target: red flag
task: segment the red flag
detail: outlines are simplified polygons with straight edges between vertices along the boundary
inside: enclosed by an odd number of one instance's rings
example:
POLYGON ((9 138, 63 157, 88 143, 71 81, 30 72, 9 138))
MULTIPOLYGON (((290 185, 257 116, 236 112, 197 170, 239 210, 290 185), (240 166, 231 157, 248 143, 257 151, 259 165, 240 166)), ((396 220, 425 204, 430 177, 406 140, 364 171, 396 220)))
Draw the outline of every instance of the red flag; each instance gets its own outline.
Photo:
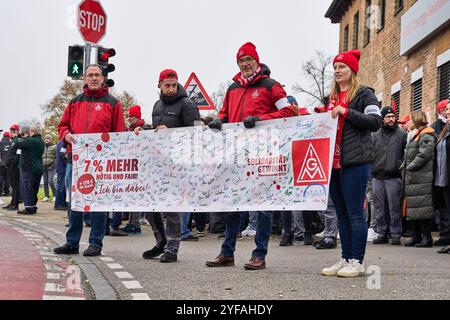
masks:
POLYGON ((392 102, 392 106, 394 113, 395 115, 396 113, 396 101, 394 98, 392 102))

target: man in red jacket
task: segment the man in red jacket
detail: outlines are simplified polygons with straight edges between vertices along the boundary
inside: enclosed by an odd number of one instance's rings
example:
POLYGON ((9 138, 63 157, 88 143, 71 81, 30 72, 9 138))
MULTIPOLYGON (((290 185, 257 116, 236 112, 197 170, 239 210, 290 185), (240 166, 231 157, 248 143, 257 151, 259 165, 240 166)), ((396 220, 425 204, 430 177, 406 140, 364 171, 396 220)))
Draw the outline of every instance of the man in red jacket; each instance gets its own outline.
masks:
MULTIPOLYGON (((84 92, 71 100, 66 109, 59 124, 58 129, 60 140, 67 142, 67 151, 70 155, 68 160, 67 167, 68 173, 71 174, 72 168, 72 143, 76 143, 72 134, 117 132, 122 132, 126 130, 121 102, 108 93, 109 88, 104 83, 104 77, 100 66, 94 64, 88 66, 85 73, 85 83, 84 92)), ((83 212, 72 211, 69 207, 69 227, 66 235, 67 241, 64 245, 53 249, 56 254, 77 254, 79 251, 79 242, 81 237, 83 226, 83 212)), ((83 255, 88 256, 96 256, 101 255, 101 250, 103 245, 102 241, 105 234, 107 212, 91 212, 91 229, 89 239, 89 245, 88 249, 84 251, 83 255)))
MULTIPOLYGON (((228 89, 224 99, 223 106, 217 118, 208 124, 210 128, 221 130, 222 123, 243 122, 246 128, 253 128, 258 121, 295 116, 297 114, 294 108, 289 102, 285 91, 278 82, 270 78, 270 69, 264 64, 260 63, 258 54, 254 45, 248 42, 239 49, 236 57, 240 72, 233 78, 234 82, 228 89)), ((265 258, 272 229, 272 212, 260 211, 258 215, 258 224, 255 239, 256 247, 249 262, 243 266, 248 270, 257 270, 266 268, 265 258)), ((226 219, 225 237, 220 254, 214 260, 205 262, 208 267, 215 267, 234 266, 234 254, 237 236, 239 232, 241 221, 240 213, 227 213, 226 219)))

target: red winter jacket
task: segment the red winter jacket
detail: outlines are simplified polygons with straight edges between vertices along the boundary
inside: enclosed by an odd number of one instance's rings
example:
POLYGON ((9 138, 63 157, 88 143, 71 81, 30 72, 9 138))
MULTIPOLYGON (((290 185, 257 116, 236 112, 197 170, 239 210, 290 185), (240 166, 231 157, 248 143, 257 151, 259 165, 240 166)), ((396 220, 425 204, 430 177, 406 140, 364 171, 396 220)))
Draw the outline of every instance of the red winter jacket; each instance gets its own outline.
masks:
POLYGON ((261 64, 261 73, 257 74, 251 84, 246 87, 242 86, 237 80, 239 74, 233 78, 234 82, 228 89, 224 99, 223 106, 218 116, 219 119, 224 120, 229 123, 240 122, 250 116, 258 117, 262 120, 281 118, 296 116, 295 108, 289 104, 285 91, 278 82, 270 78, 270 70, 266 65, 261 64))
MULTIPOLYGON (((85 86, 83 93, 72 99, 66 108, 58 127, 59 138, 64 141, 65 136, 69 133, 73 134, 94 133, 117 132, 122 132, 126 130, 121 102, 109 94, 107 86, 99 90, 92 91, 85 86)), ((71 152, 71 145, 68 145, 68 152, 71 152)))

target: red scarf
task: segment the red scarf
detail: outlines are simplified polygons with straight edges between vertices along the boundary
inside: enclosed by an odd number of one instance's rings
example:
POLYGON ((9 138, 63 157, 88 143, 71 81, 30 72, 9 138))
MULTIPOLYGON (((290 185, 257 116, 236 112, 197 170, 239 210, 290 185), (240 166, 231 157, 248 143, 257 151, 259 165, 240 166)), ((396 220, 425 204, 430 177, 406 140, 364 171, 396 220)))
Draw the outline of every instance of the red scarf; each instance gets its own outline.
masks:
POLYGON ((258 66, 258 67, 254 73, 249 77, 248 78, 244 78, 242 77, 242 73, 240 73, 236 76, 234 80, 240 83, 241 86, 246 87, 250 85, 256 77, 261 71, 262 70, 260 66, 258 66))
MULTIPOLYGON (((340 169, 341 167, 340 160, 343 129, 344 124, 345 120, 345 116, 339 115, 338 121, 338 125, 336 137, 335 151, 334 152, 332 167, 334 169, 340 169)), ((328 112, 331 112, 335 106, 341 106, 348 109, 348 103, 345 98, 348 91, 343 92, 339 93, 339 100, 336 104, 335 100, 331 99, 327 109, 328 112)))
POLYGON ((140 119, 134 126, 130 126, 128 129, 128 131, 133 131, 135 128, 140 127, 145 124, 145 123, 144 119, 140 119))

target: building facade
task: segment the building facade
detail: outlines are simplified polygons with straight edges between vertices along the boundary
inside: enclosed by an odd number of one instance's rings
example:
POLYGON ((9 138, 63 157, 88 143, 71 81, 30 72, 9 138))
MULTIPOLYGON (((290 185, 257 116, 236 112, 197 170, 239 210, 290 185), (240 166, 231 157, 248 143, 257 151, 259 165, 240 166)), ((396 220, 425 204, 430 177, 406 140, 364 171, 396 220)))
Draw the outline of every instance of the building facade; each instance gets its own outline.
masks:
POLYGON ((397 116, 402 116, 416 110, 422 110, 426 112, 430 122, 435 120, 436 114, 436 106, 439 101, 449 98, 450 94, 450 0, 333 0, 325 15, 331 22, 340 24, 340 44, 339 51, 346 51, 352 49, 357 49, 361 51, 361 55, 359 79, 364 84, 374 88, 377 96, 383 106, 396 104, 397 116))

